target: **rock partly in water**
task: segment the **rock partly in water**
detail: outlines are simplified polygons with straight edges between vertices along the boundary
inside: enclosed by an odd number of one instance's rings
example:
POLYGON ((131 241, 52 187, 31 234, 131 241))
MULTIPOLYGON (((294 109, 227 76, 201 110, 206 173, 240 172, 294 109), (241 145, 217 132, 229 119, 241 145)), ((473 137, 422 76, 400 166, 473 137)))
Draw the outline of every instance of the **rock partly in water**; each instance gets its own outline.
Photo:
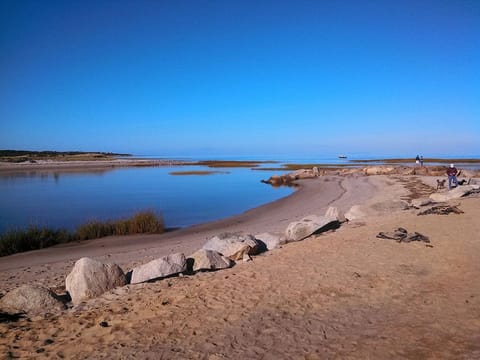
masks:
POLYGON ((335 218, 323 216, 310 215, 298 221, 293 222, 289 224, 286 230, 286 237, 287 241, 298 241, 302 240, 315 233, 337 228, 339 227, 339 221, 335 218))
POLYGON ((267 233, 262 233, 254 236, 258 240, 259 240, 264 243, 268 251, 278 248, 282 245, 286 243, 287 243, 287 241, 285 237, 280 235, 266 232, 267 233))
POLYGON ((0 308, 4 312, 13 314, 14 313, 26 313, 30 315, 41 315, 57 313, 65 309, 65 304, 61 301, 57 295, 48 289, 37 285, 24 285, 9 292, 3 297, 0 300, 0 308))
POLYGON ((118 265, 111 263, 103 263, 90 258, 81 258, 75 263, 74 267, 66 279, 66 289, 70 295, 73 303, 77 304, 85 300, 99 296, 105 292, 117 287, 127 285, 127 280, 125 274, 118 265))
POLYGON ((176 253, 168 256, 157 259, 136 267, 132 270, 130 283, 133 284, 159 279, 187 271, 187 262, 184 253, 176 253))
POLYGON ((191 259, 192 265, 191 271, 210 270, 217 270, 222 269, 229 268, 233 266, 234 262, 228 258, 222 255, 218 252, 213 250, 200 249, 187 258, 188 263, 191 259))
POLYGON ((215 236, 208 240, 206 244, 201 248, 208 250, 214 250, 231 259, 235 261, 243 259, 245 253, 249 255, 255 255, 265 250, 264 245, 260 242, 251 234, 244 235, 229 233, 224 233, 219 235, 215 236))

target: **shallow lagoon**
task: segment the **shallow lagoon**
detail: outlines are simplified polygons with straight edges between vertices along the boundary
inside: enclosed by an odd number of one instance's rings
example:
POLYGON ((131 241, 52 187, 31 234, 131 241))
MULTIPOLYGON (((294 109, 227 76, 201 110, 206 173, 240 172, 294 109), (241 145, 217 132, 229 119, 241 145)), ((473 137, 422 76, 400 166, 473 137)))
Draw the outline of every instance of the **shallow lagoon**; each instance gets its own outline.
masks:
POLYGON ((259 181, 269 177, 272 173, 241 168, 215 169, 222 172, 206 175, 173 176, 169 172, 178 171, 186 171, 213 170, 208 168, 195 166, 181 167, 120 168, 87 172, 33 171, 0 176, 0 232, 13 228, 24 228, 31 224, 71 229, 90 220, 103 220, 129 217, 138 211, 151 210, 162 215, 167 227, 182 227, 219 219, 241 213, 246 210, 275 200, 290 194, 294 189, 283 187, 275 189, 259 181))

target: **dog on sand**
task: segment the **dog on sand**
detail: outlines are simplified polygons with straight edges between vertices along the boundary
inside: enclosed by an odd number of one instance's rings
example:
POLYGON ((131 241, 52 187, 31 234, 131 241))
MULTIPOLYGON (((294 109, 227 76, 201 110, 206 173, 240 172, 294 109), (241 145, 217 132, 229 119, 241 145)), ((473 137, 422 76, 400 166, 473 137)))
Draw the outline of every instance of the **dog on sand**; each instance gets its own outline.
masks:
POLYGON ((436 182, 437 180, 437 190, 442 189, 446 186, 445 185, 446 179, 442 179, 442 180, 437 179, 436 182))

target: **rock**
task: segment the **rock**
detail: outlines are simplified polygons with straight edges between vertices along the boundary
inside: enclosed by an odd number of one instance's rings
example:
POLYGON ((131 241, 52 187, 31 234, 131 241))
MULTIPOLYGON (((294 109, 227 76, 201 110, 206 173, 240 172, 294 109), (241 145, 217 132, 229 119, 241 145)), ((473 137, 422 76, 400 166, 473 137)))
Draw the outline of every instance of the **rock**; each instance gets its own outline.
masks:
POLYGON ((184 253, 177 253, 157 259, 136 267, 132 271, 130 284, 134 284, 162 278, 187 271, 187 262, 184 253))
POLYGON ((414 199, 411 201, 411 205, 416 208, 418 208, 430 205, 434 203, 434 201, 430 199, 426 198, 421 198, 419 199, 414 199))
POLYGON ((116 287, 127 285, 127 280, 125 275, 121 268, 117 265, 112 263, 103 263, 90 258, 85 257, 78 260, 75 264, 72 270, 66 279, 66 289, 70 295, 74 304, 77 304, 84 300, 96 297, 116 287))
POLYGON ((247 254, 249 253, 244 253, 243 256, 243 262, 248 262, 253 260, 250 255, 247 254))
POLYGON ((449 200, 456 199, 462 197, 475 190, 476 190, 480 189, 480 185, 465 185, 463 186, 459 186, 447 192, 441 193, 434 193, 430 195, 430 199, 431 199, 437 202, 444 202, 449 200))
POLYGON ((367 175, 383 175, 390 174, 396 171, 394 167, 382 166, 370 166, 365 168, 364 169, 364 174, 367 175))
POLYGON ((314 171, 311 169, 300 169, 295 171, 291 174, 297 179, 308 179, 316 177, 314 174, 314 171))
POLYGON ((26 313, 30 315, 44 315, 50 313, 57 313, 65 309, 65 304, 61 301, 57 295, 48 289, 37 285, 24 285, 9 292, 3 297, 0 300, 0 307, 4 312, 11 313, 26 313))
POLYGON ((335 218, 336 219, 340 222, 345 222, 346 220, 345 215, 337 208, 332 206, 328 208, 325 214, 325 217, 335 218))
POLYGON ((287 243, 286 239, 282 236, 270 233, 262 233, 254 236, 254 237, 264 243, 266 247, 269 251, 279 247, 279 246, 284 244, 287 243))
POLYGON ((217 251, 211 250, 200 249, 187 258, 187 260, 193 259, 193 271, 206 270, 216 270, 228 268, 232 267, 234 263, 232 260, 223 256, 217 251))
POLYGON ((242 235, 230 233, 225 233, 213 237, 209 240, 207 242, 202 248, 208 250, 214 250, 227 257, 235 261, 243 259, 244 252, 250 255, 255 255, 264 250, 265 250, 261 243, 252 235, 248 234, 246 235, 242 235))
POLYGON ((333 228, 337 228, 339 224, 338 220, 334 218, 323 216, 310 215, 298 221, 293 222, 289 224, 286 230, 286 235, 287 241, 299 241, 315 233, 325 230, 333 228))
POLYGON ((346 219, 350 221, 361 218, 366 216, 366 214, 362 209, 364 208, 360 205, 353 205, 347 213, 345 213, 345 215, 346 219))

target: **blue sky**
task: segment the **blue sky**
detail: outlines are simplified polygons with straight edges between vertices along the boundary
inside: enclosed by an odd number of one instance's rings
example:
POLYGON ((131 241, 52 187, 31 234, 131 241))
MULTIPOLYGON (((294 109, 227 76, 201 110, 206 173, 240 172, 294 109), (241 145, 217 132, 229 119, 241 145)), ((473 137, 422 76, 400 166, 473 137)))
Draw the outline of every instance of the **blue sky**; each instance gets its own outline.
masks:
POLYGON ((7 149, 107 151, 162 155, 315 155, 345 153, 391 154, 408 156, 437 154, 480 155, 480 0, 385 1, 370 0, 316 1, 182 1, 68 1, 0 0, 0 148, 7 149))

